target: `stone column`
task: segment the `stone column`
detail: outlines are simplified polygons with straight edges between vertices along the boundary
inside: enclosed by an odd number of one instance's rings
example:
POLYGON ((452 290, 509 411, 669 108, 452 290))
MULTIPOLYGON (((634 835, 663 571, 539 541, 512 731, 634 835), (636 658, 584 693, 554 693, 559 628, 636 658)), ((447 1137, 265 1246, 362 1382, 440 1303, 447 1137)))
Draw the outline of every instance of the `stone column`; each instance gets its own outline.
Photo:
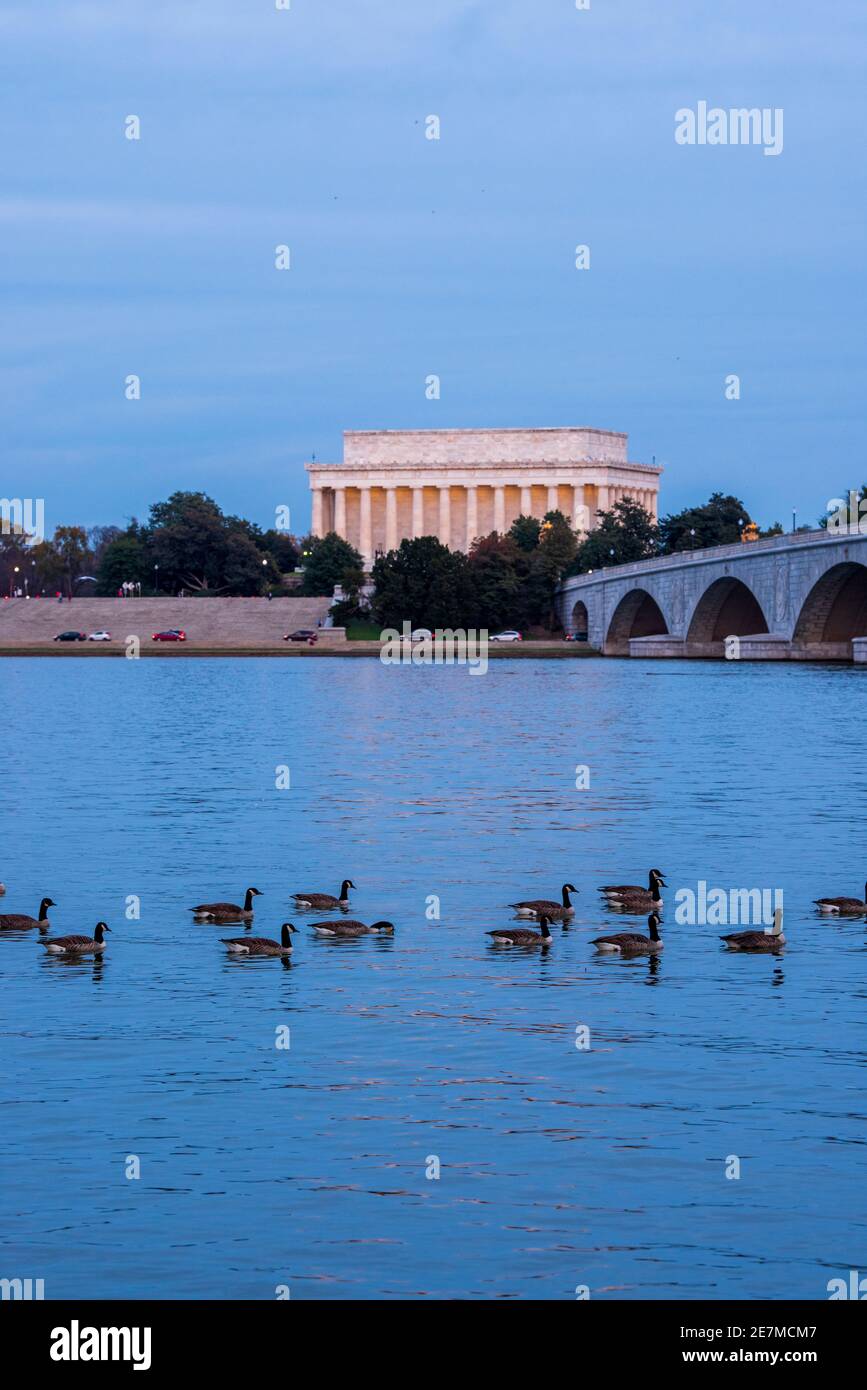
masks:
POLYGON ((549 484, 547 490, 547 511, 559 510, 559 487, 555 484, 549 484))
POLYGON ((590 528, 590 518, 585 505, 583 485, 573 485, 572 520, 572 527, 582 535, 586 534, 590 528))
POLYGON ((449 484, 439 486, 439 539, 442 544, 450 547, 451 529, 451 501, 449 484))
POLYGON ((343 538, 347 540, 346 509, 346 493, 344 487, 334 489, 334 528, 336 533, 343 538))
POLYGON ((478 533, 478 495, 476 486, 467 486, 466 491, 466 547, 467 553, 478 533))
POLYGON ((529 516, 532 514, 532 494, 530 486, 522 485, 520 491, 520 510, 522 515, 529 516))
POLYGON ((495 486, 494 491, 494 530, 501 534, 505 531, 505 488, 502 486, 495 486))
POLYGON ((423 489, 420 487, 412 487, 412 538, 419 538, 423 533, 424 520, 423 519, 423 489))
POLYGON ((321 537, 323 533, 322 525, 323 521, 323 493, 321 487, 315 486, 312 491, 312 522, 311 529, 313 537, 321 537))
POLYGON ((373 550, 372 541, 372 523, 371 492, 370 486, 361 486, 360 491, 360 541, 359 548, 365 561, 371 562, 373 550))
POLYGON ((397 532, 397 490, 393 487, 387 487, 386 492, 386 540, 385 545, 387 552, 398 548, 397 532))
POLYGON ((599 484, 597 492, 597 510, 606 511, 610 509, 609 495, 610 491, 608 486, 599 484))

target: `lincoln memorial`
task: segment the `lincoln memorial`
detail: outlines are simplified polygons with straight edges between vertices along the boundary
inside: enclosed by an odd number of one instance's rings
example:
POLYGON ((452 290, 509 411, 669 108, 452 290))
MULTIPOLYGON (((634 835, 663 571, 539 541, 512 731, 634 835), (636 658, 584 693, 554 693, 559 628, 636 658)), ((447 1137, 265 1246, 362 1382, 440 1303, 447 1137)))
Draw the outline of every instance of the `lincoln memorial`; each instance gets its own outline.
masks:
POLYGON ((307 463, 312 494, 312 534, 319 537, 333 531, 351 543, 369 565, 377 552, 395 549, 402 539, 433 535, 454 550, 468 550, 474 539, 494 531, 504 533, 519 514, 540 518, 558 508, 579 532, 595 528, 597 510, 608 510, 620 498, 631 497, 656 519, 660 468, 627 461, 627 434, 581 428, 543 428, 539 429, 506 429, 345 431, 343 463, 307 463))

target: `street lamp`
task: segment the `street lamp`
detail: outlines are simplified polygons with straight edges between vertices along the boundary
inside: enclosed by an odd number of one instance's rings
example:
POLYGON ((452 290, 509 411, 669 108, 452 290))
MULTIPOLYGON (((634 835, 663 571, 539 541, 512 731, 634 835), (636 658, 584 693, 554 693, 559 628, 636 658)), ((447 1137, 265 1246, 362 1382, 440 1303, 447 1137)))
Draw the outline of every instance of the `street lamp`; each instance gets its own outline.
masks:
POLYGON ((792 531, 793 533, 797 530, 796 523, 796 518, 797 514, 796 509, 793 508, 792 513, 792 531))
MULTIPOLYGON (((11 598, 13 594, 13 586, 15 582, 11 576, 10 578, 10 584, 9 597, 11 598)), ((19 566, 14 566, 13 574, 16 575, 19 573, 19 566)))
POLYGON ((159 585, 158 581, 159 565, 155 563, 154 568, 155 581, 154 585, 155 593, 159 593, 159 585))

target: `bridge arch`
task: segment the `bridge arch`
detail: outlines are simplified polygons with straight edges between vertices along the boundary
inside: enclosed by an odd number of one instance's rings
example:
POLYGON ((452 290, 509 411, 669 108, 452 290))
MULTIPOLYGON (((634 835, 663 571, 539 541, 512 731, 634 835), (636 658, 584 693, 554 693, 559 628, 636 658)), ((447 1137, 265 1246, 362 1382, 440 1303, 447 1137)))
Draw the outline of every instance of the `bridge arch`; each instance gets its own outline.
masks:
POLYGON ((581 600, 577 600, 572 609, 571 616, 568 628, 569 633, 573 635, 582 635, 586 638, 589 626, 589 616, 586 603, 581 600))
POLYGON ((751 589, 742 581, 732 576, 724 576, 711 583, 696 603, 686 634, 686 642, 697 644, 710 644, 723 641, 731 635, 743 636, 769 632, 768 624, 760 604, 751 589))
POLYGON ((634 637, 654 636, 667 634, 669 629, 662 611, 654 597, 646 589, 638 588, 629 591, 619 602, 610 620, 604 646, 607 655, 629 655, 629 640, 634 637))
POLYGON ((867 566, 861 563, 846 561, 833 566, 813 585, 803 602, 795 627, 792 640, 794 645, 816 647, 824 644, 847 643, 854 637, 867 636, 867 566))

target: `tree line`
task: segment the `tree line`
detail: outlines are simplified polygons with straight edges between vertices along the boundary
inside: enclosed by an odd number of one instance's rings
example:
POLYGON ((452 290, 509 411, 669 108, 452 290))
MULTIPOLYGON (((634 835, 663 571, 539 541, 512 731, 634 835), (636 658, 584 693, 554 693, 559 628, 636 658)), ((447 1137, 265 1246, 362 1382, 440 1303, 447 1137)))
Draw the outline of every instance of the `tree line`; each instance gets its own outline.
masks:
MULTIPOLYGON (((551 511, 542 519, 521 515, 505 533, 479 537, 467 554, 449 549, 433 536, 403 541, 395 551, 377 555, 371 572, 376 594, 369 598, 361 554, 339 535, 299 538, 279 529, 264 530, 246 519, 224 514, 216 502, 202 492, 179 491, 151 507, 147 521, 131 520, 125 528, 59 526, 51 539, 32 544, 19 527, 0 528, 0 592, 116 594, 124 583, 141 584, 142 593, 254 595, 284 591, 284 578, 298 571, 294 592, 328 596, 341 584, 344 596, 334 613, 338 623, 370 618, 384 626, 474 627, 552 630, 556 625, 554 597, 558 582, 571 575, 674 552, 736 542, 751 521, 741 500, 715 491, 707 502, 664 517, 658 523, 629 497, 597 513, 597 528, 580 537, 560 511, 551 511), (78 587, 86 577, 95 583, 87 590, 78 587)), ((783 531, 778 522, 763 535, 783 531)))
POLYGON ((275 529, 265 531, 245 519, 224 514, 216 502, 204 493, 177 491, 165 501, 154 504, 145 523, 133 518, 125 528, 114 526, 59 526, 52 537, 32 544, 20 525, 0 528, 0 586, 3 596, 18 590, 29 595, 86 592, 109 596, 116 594, 124 583, 141 584, 142 593, 256 595, 281 586, 284 576, 296 570, 303 546, 292 534, 275 529), (96 581, 85 590, 84 580, 96 581))

